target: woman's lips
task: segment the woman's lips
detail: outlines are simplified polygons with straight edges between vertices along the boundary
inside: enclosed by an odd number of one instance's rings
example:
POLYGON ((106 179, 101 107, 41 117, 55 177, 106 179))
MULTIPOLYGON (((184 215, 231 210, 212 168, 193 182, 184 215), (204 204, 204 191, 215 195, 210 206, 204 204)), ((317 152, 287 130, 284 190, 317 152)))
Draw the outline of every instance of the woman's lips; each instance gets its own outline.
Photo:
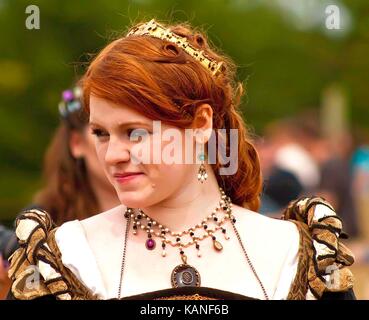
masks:
POLYGON ((143 175, 143 173, 134 173, 126 175, 115 174, 114 177, 118 183, 122 183, 121 184, 129 182, 143 175))

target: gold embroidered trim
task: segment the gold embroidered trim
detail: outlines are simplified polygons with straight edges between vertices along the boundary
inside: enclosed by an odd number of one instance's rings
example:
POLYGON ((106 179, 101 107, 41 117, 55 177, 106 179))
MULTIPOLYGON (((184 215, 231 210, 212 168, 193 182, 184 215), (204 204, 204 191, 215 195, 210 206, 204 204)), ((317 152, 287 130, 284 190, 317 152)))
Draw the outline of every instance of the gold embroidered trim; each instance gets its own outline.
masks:
POLYGON ((283 219, 292 221, 297 225, 300 235, 299 260, 297 274, 289 292, 288 299, 304 299, 312 297, 317 299, 321 298, 324 292, 345 292, 352 288, 354 283, 354 277, 348 267, 354 263, 354 257, 351 251, 341 242, 339 237, 342 231, 342 223, 329 203, 323 199, 318 197, 312 198, 303 198, 299 200, 291 202, 283 214, 283 219))
POLYGON ((33 209, 25 212, 16 219, 16 232, 20 246, 10 258, 10 266, 8 274, 13 283, 11 289, 13 294, 16 299, 26 300, 33 299, 47 295, 53 295, 58 299, 96 299, 97 297, 91 294, 90 290, 83 285, 75 276, 72 272, 63 265, 61 259, 61 254, 55 240, 55 233, 57 229, 52 222, 51 218, 47 212, 40 210, 33 209))
POLYGON ((154 299, 155 300, 218 300, 218 299, 205 296, 203 296, 198 294, 194 294, 192 295, 177 295, 166 297, 162 297, 154 299))
POLYGON ((293 220, 289 220, 297 226, 299 233, 300 237, 299 246, 298 261, 298 265, 296 275, 294 280, 291 286, 287 299, 290 300, 305 300, 308 288, 308 284, 307 269, 308 271, 310 257, 312 257, 311 238, 308 229, 307 225, 300 222, 293 220))

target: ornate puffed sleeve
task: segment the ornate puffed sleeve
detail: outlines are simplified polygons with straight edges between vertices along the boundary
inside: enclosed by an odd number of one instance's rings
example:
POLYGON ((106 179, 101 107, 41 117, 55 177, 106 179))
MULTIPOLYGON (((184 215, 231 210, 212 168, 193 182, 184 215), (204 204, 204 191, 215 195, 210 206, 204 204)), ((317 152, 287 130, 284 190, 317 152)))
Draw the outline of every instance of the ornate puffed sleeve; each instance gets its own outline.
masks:
POLYGON ((60 253, 56 244, 54 234, 56 229, 48 213, 39 209, 32 209, 24 212, 16 219, 16 233, 19 244, 19 249, 14 252, 10 259, 10 268, 8 274, 13 283, 11 291, 15 299, 28 300, 51 295, 58 299, 66 300, 87 298, 94 299, 89 294, 87 289, 83 287, 72 273, 63 266, 60 253))
POLYGON ((351 251, 342 243, 341 238, 345 235, 342 231, 342 222, 335 212, 331 205, 323 199, 318 197, 312 198, 304 198, 291 202, 283 213, 283 219, 294 222, 298 228, 300 235, 300 243, 298 269, 295 279, 291 287, 288 299, 321 299, 325 293, 340 292, 347 292, 353 288, 354 279, 349 267, 354 261, 354 257, 351 251))

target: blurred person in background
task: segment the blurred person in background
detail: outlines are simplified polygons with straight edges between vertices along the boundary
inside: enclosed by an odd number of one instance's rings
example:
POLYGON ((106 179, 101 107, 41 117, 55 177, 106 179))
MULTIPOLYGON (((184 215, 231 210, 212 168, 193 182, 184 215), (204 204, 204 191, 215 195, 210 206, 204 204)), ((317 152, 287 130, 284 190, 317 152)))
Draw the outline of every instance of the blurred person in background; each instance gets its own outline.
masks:
MULTIPOLYGON (((308 110, 295 117, 277 121, 268 126, 265 131, 265 139, 269 145, 266 153, 264 147, 261 151, 261 158, 267 153, 269 172, 271 172, 271 168, 278 168, 289 172, 297 178, 302 187, 301 195, 308 196, 315 195, 323 197, 336 209, 338 215, 343 219, 346 233, 353 237, 358 236, 358 230, 357 213, 352 191, 353 184, 350 166, 350 158, 352 150, 352 141, 349 133, 343 133, 334 140, 326 138, 323 133, 317 113, 312 110, 308 110)), ((284 186, 281 181, 280 187, 284 186)), ((267 174, 266 183, 268 178, 267 174)))
MULTIPOLYGON (((45 155, 43 171, 44 185, 35 195, 32 204, 25 209, 37 208, 47 211, 52 217, 54 222, 59 225, 67 221, 86 218, 119 205, 119 201, 114 189, 107 179, 97 159, 93 137, 89 130, 87 119, 83 112, 83 105, 81 97, 81 91, 78 86, 71 90, 67 90, 62 93, 63 100, 59 103, 59 110, 61 121, 53 137, 45 155)), ((4 294, 8 291, 10 282, 6 276, 7 260, 17 247, 17 240, 15 234, 10 230, 6 230, 7 237, 2 237, 4 241, 2 246, 7 248, 6 253, 3 257, 4 262, 0 274, 0 279, 4 279, 3 294, 0 298, 4 298, 4 294)))
POLYGON ((119 201, 113 187, 107 179, 97 159, 93 137, 88 126, 88 120, 83 111, 83 105, 81 97, 81 89, 75 86, 74 90, 67 90, 62 93, 63 100, 59 105, 59 110, 62 120, 54 135, 45 155, 43 172, 44 180, 44 187, 34 196, 34 206, 41 208, 49 213, 55 223, 59 225, 67 221, 86 218, 119 205, 119 201))
POLYGON ((287 118, 272 123, 266 128, 265 133, 266 138, 273 147, 274 149, 273 166, 289 172, 293 174, 297 178, 303 189, 303 194, 308 194, 317 187, 320 181, 320 176, 319 165, 307 149, 300 137, 300 127, 296 123, 295 118, 287 118))
MULTIPOLYGON (((326 138, 323 133, 317 113, 312 110, 308 110, 295 117, 281 120, 272 123, 265 129, 265 145, 259 150, 261 159, 268 159, 260 162, 266 167, 265 189, 263 197, 264 201, 263 211, 268 211, 272 209, 268 187, 268 180, 272 179, 273 190, 281 190, 289 183, 286 175, 277 174, 278 180, 272 174, 274 170, 285 170, 296 177, 302 188, 300 194, 305 196, 318 195, 327 200, 336 210, 339 216, 343 219, 346 233, 353 237, 357 237, 359 232, 355 202, 353 196, 353 179, 350 167, 350 158, 352 150, 352 141, 349 133, 343 133, 334 140, 326 138)), ((274 197, 272 204, 276 205, 279 201, 283 201, 283 196, 273 191, 274 197)), ((293 192, 299 189, 290 187, 293 192)), ((292 192, 290 196, 293 200, 294 193, 292 192)), ((287 189, 283 192, 287 194, 287 189)))
POLYGON ((295 121, 296 129, 296 137, 320 167, 320 180, 315 190, 312 190, 313 193, 326 199, 335 209, 337 213, 342 219, 344 223, 346 233, 352 237, 357 237, 359 233, 357 217, 357 212, 353 195, 353 179, 350 167, 350 160, 352 152, 352 138, 349 132, 344 132, 338 133, 333 137, 326 137, 323 133, 323 128, 321 128, 319 118, 317 113, 309 110, 296 117, 295 121))
POLYGON ((354 133, 355 147, 351 160, 351 168, 353 179, 353 189, 354 199, 357 206, 358 218, 360 229, 360 236, 357 242, 352 245, 355 256, 358 262, 369 264, 369 133, 362 129, 357 129, 354 133))
POLYGON ((259 139, 256 144, 256 146, 259 156, 264 183, 263 190, 261 197, 261 206, 259 210, 260 213, 265 214, 271 217, 279 218, 283 210, 289 202, 299 197, 303 190, 303 186, 296 174, 291 170, 284 168, 280 168, 275 162, 275 156, 280 146, 275 139, 270 139, 270 137, 266 137, 263 139, 259 139))
MULTIPOLYGON (((356 132, 355 137, 355 148, 351 160, 351 166, 353 177, 353 187, 355 198, 359 200, 361 198, 369 198, 369 133, 362 130, 360 132, 356 132)), ((367 206, 369 210, 369 202, 367 206)), ((369 217, 369 212, 367 214, 369 217)), ((369 231, 368 236, 369 238, 369 231)))
POLYGON ((265 181, 262 198, 262 205, 260 209, 260 213, 266 214, 272 217, 280 218, 282 212, 285 208, 291 201, 296 199, 300 196, 303 189, 297 177, 292 173, 286 170, 281 169, 277 167, 272 170, 272 171, 268 178, 265 181))
POLYGON ((264 180, 264 187, 262 195, 261 207, 260 212, 274 217, 279 217, 281 212, 289 202, 304 194, 311 194, 311 190, 316 188, 320 180, 320 174, 318 164, 300 142, 297 138, 298 137, 293 119, 283 119, 274 122, 267 126, 265 130, 264 138, 259 140, 256 146, 259 154, 264 180))
POLYGON ((352 159, 352 169, 354 177, 354 186, 355 194, 367 194, 369 191, 369 144, 367 145, 363 145, 357 148, 354 153, 352 159))
POLYGON ((8 267, 8 263, 7 260, 4 260, 1 254, 0 256, 0 300, 1 300, 5 299, 8 293, 11 283, 11 282, 7 274, 8 267))

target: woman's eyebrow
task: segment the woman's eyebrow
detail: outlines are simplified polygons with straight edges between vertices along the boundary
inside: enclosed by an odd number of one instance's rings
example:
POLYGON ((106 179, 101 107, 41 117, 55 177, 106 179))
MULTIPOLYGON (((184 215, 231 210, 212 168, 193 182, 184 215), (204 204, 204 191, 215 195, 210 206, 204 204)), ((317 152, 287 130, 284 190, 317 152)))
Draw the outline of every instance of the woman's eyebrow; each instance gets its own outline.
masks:
POLYGON ((150 123, 139 121, 128 121, 130 122, 119 123, 119 127, 124 127, 132 125, 143 125, 150 126, 150 123))
MULTIPOLYGON (((123 122, 118 124, 118 127, 121 128, 133 125, 138 125, 151 126, 151 123, 144 122, 140 121, 129 121, 127 122, 123 122)), ((89 126, 104 127, 103 125, 93 122, 89 122, 89 126)))
POLYGON ((92 122, 90 122, 87 124, 91 127, 104 127, 102 125, 92 122))

